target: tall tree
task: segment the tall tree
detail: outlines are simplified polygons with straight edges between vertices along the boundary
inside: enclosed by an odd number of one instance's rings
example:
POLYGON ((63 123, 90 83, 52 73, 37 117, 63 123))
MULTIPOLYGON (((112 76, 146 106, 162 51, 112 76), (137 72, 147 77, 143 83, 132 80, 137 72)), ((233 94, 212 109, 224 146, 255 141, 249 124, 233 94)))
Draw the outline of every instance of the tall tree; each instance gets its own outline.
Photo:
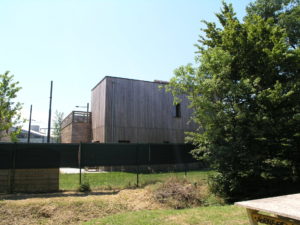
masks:
POLYGON ((175 97, 185 94, 190 101, 190 105, 194 110, 193 120, 200 126, 198 132, 192 132, 188 133, 187 141, 194 143, 197 147, 192 153, 197 157, 206 158, 219 173, 211 181, 213 191, 230 201, 278 194, 293 191, 288 188, 300 187, 299 151, 300 143, 300 52, 298 48, 292 49, 286 41, 288 33, 272 19, 266 19, 256 14, 249 14, 242 24, 236 17, 232 6, 223 3, 223 9, 216 15, 222 27, 219 27, 214 23, 204 21, 207 27, 203 30, 206 35, 200 37, 196 59, 197 67, 190 65, 182 66, 175 70, 175 76, 171 79, 168 89, 175 97))
POLYGON ((258 0, 250 4, 247 8, 248 17, 247 15, 246 19, 254 15, 258 15, 262 17, 262 18, 266 20, 273 17, 275 23, 286 29, 287 35, 287 40, 290 45, 295 49, 300 43, 300 0, 258 0))
POLYGON ((54 119, 53 124, 53 134, 55 138, 57 143, 61 143, 61 125, 64 117, 64 113, 62 112, 57 111, 56 110, 54 119))
POLYGON ((15 102, 15 98, 17 97, 17 93, 20 91, 21 87, 19 87, 19 82, 13 82, 13 75, 9 75, 9 70, 3 74, 0 74, 0 140, 4 141, 9 137, 12 141, 16 141, 16 135, 20 132, 21 122, 22 124, 20 109, 21 111, 21 105, 19 102, 15 102))

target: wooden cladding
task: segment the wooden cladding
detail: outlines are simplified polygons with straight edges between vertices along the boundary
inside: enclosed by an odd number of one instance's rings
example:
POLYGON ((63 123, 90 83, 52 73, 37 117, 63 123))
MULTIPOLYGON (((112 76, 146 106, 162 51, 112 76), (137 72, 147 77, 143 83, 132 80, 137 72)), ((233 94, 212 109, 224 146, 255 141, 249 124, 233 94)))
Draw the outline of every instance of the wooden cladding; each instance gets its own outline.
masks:
POLYGON ((53 168, 49 169, 21 169, 9 170, 11 169, 4 170, 0 170, 0 192, 50 192, 59 190, 59 168, 53 168))
POLYGON ((91 142, 91 114, 90 112, 78 111, 74 111, 71 113, 62 121, 61 138, 62 143, 74 143, 87 142, 91 142))
POLYGON ((188 100, 183 97, 181 103, 174 107, 172 94, 166 92, 162 83, 111 77, 105 77, 92 91, 92 130, 94 142, 102 142, 115 143, 121 140, 127 140, 131 143, 161 143, 165 142, 176 143, 180 143, 184 142, 184 132, 195 130, 195 123, 189 122, 192 114, 192 110, 188 108, 188 100))
POLYGON ((74 123, 90 123, 91 121, 91 114, 90 112, 78 111, 72 111, 62 122, 61 127, 62 129, 69 125, 69 124, 74 123))

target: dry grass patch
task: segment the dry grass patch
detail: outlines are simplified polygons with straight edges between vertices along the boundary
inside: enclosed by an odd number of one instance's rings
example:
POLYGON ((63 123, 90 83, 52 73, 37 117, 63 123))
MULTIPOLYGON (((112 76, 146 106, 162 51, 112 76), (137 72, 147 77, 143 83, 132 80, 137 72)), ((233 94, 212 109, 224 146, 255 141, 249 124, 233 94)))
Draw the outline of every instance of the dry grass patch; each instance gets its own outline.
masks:
POLYGON ((174 177, 169 179, 162 183, 153 191, 155 197, 159 202, 168 206, 175 209, 179 209, 195 207, 199 206, 204 205, 205 201, 208 195, 208 189, 206 184, 198 183, 192 183, 186 179, 182 179, 174 177))
POLYGON ((32 224, 78 224, 96 218, 100 218, 121 212, 145 209, 158 209, 163 207, 155 201, 151 193, 144 189, 135 189, 133 190, 123 190, 115 194, 107 192, 104 194, 93 192, 87 195, 74 193, 65 193, 58 197, 53 197, 53 195, 33 195, 34 197, 29 195, 19 196, 19 198, 23 198, 25 199, 11 200, 0 200, 0 225, 15 224, 15 225, 32 224))

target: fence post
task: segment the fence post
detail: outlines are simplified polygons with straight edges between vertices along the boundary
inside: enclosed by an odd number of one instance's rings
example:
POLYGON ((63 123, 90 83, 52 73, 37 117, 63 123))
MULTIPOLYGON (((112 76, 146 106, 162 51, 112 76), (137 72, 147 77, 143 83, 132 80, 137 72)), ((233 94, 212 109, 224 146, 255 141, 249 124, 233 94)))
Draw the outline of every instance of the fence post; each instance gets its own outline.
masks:
POLYGON ((137 187, 139 187, 139 159, 138 155, 139 151, 139 147, 137 143, 136 145, 136 172, 137 178, 136 176, 137 182, 137 187))
POLYGON ((151 158, 151 146, 149 143, 148 150, 148 172, 150 172, 152 173, 152 169, 151 158), (150 171, 149 170, 150 167, 150 171))
POLYGON ((80 141, 78 153, 78 158, 79 172, 79 185, 83 184, 82 183, 81 168, 81 156, 82 144, 80 141))
POLYGON ((186 158, 187 160, 186 153, 187 155, 186 150, 187 152, 186 148, 186 144, 184 144, 184 154, 185 152, 184 157, 184 164, 185 174, 185 178, 187 176, 187 172, 188 168, 187 169, 188 166, 187 162, 186 158))
POLYGON ((188 167, 187 163, 184 163, 185 173, 185 178, 187 175, 187 169, 188 171, 187 167, 188 167))
POLYGON ((10 174, 10 178, 9 178, 10 180, 9 193, 13 193, 14 192, 15 180, 15 175, 16 159, 17 145, 18 144, 14 143, 14 147, 12 153, 12 166, 10 174))

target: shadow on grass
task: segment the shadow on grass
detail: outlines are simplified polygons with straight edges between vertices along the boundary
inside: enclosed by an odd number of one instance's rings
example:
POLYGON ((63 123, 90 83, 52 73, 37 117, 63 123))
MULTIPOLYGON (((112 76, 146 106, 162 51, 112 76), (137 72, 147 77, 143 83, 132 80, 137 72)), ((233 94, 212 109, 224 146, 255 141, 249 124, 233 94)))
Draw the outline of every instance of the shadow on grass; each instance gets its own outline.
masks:
POLYGON ((93 196, 110 195, 114 195, 119 193, 119 191, 94 191, 86 193, 76 192, 68 192, 60 191, 62 192, 48 193, 24 193, 4 194, 0 194, 0 200, 21 200, 37 198, 46 198, 65 197, 80 197, 93 196))

